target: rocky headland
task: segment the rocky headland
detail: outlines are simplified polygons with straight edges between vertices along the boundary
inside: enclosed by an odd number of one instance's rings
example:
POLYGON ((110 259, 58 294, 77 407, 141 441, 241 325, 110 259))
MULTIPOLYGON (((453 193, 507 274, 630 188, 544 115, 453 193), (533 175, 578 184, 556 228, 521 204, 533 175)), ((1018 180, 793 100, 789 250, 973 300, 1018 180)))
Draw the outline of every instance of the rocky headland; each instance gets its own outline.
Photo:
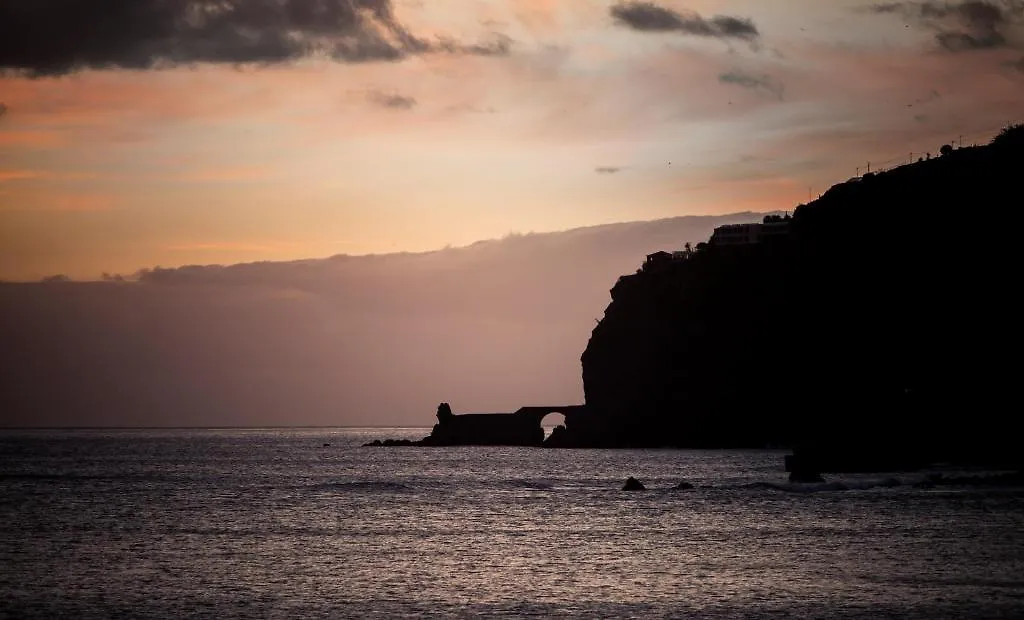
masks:
MULTIPOLYGON (((786 466, 811 478, 820 472, 910 469, 937 461, 1020 467, 1013 411, 1016 394, 1015 363, 1021 309, 1017 293, 1019 244, 1010 214, 1024 202, 1019 176, 1024 165, 1024 126, 1006 128, 990 145, 956 149, 943 147, 941 156, 851 179, 783 217, 771 215, 758 224, 720 227, 706 244, 651 254, 636 273, 620 277, 611 290, 611 301, 581 357, 586 403, 546 440, 532 430, 518 445, 569 447, 794 448, 786 466)), ((470 420, 446 425, 439 410, 439 425, 419 445, 505 442, 514 432, 474 436, 470 420)), ((478 427, 486 434, 502 425, 493 420, 478 427)))
POLYGON ((797 207, 790 218, 768 218, 756 229, 726 228, 692 251, 651 255, 638 273, 621 277, 611 291, 612 300, 583 354, 582 365, 588 415, 567 426, 567 440, 580 446, 725 448, 794 446, 794 464, 819 471, 901 469, 936 460, 999 464, 1018 461, 1017 437, 1009 411, 1017 395, 1012 370, 1021 308, 1016 291, 1019 243, 1007 227, 1007 210, 1024 203, 1019 176, 1024 160, 1024 126, 1005 129, 990 145, 944 150, 942 156, 839 183, 817 200, 797 207))

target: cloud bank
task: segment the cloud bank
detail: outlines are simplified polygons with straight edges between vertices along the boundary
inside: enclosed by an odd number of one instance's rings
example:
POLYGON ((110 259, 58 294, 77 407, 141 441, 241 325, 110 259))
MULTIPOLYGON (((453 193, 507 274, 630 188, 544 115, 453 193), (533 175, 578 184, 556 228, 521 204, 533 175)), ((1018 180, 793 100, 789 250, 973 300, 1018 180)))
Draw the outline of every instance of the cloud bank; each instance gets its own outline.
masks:
POLYGON ((316 55, 342 62, 394 61, 426 53, 497 55, 508 53, 511 42, 506 36, 482 43, 464 44, 449 38, 429 40, 411 33, 395 16, 391 0, 117 0, 98 2, 68 2, 60 0, 0 3, 0 70, 36 77, 62 75, 85 69, 143 69, 199 63, 230 64, 279 63, 316 55))

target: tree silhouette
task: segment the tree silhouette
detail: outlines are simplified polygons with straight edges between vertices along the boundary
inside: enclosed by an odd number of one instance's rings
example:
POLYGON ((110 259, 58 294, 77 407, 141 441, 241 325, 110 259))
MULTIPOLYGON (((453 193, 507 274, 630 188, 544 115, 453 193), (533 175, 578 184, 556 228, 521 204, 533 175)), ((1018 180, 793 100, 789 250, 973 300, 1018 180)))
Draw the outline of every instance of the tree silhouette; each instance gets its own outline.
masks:
POLYGON ((953 147, 949 144, 944 144, 940 149, 940 154, 943 156, 947 156, 953 153, 953 147))
POLYGON ((1019 147, 1024 146, 1024 123, 1018 123, 1009 125, 1001 130, 999 134, 992 140, 991 144, 1000 147, 1019 147))

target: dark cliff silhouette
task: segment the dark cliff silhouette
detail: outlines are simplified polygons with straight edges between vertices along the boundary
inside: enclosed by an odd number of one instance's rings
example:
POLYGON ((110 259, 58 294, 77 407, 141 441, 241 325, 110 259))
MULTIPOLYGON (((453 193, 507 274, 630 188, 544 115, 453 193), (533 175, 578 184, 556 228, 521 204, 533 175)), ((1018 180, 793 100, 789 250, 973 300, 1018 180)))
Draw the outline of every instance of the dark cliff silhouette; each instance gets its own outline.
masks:
POLYGON ((820 472, 910 469, 935 461, 1014 467, 1022 466, 1015 433, 1013 359, 1018 332, 1016 230, 1006 226, 1023 197, 1017 176, 1024 161, 1024 126, 1008 127, 987 147, 941 148, 942 156, 852 179, 784 216, 768 215, 760 223, 719 226, 709 241, 674 252, 653 252, 635 274, 620 277, 611 291, 612 300, 582 356, 586 406, 522 408, 515 413, 454 415, 443 402, 432 435, 418 442, 382 442, 386 445, 492 444, 588 448, 666 447, 729 448, 793 447, 786 465, 797 481, 820 480, 820 472), (545 440, 539 422, 551 411, 566 413, 566 421, 545 440))
POLYGON ((639 272, 620 278, 611 291, 612 300, 581 357, 588 414, 567 423, 562 443, 582 447, 734 447, 795 446, 796 458, 818 471, 905 468, 936 460, 997 464, 1018 460, 1013 416, 1016 388, 1011 372, 1019 321, 1016 227, 1007 225, 1024 200, 1019 177, 1024 163, 1024 126, 1009 127, 988 146, 943 150, 943 156, 837 184, 816 201, 797 207, 791 218, 767 218, 758 228, 724 227, 694 251, 652 254, 639 272))

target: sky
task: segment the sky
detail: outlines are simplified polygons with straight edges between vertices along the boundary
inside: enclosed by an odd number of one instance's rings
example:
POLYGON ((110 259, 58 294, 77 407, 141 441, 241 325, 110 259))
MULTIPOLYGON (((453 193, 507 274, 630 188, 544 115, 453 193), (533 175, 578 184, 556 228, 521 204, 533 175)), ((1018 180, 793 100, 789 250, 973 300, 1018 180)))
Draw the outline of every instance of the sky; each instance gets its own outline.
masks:
POLYGON ((432 426, 438 402, 450 402, 456 413, 513 411, 524 405, 573 405, 584 401, 580 356, 619 276, 636 271, 648 253, 706 239, 717 225, 761 220, 758 213, 742 213, 725 216, 693 216, 582 228, 565 232, 516 235, 440 251, 150 270, 133 281, 0 283, 0 426, 432 426))
POLYGON ((860 172, 913 159, 950 141, 984 142, 1024 110, 1024 0, 867 2, 859 0, 664 0, 658 3, 585 0, 111 0, 93 2, 0 2, 0 280, 32 280, 59 273, 83 280, 160 265, 219 264, 438 249, 509 234, 686 215, 787 209, 860 172))

